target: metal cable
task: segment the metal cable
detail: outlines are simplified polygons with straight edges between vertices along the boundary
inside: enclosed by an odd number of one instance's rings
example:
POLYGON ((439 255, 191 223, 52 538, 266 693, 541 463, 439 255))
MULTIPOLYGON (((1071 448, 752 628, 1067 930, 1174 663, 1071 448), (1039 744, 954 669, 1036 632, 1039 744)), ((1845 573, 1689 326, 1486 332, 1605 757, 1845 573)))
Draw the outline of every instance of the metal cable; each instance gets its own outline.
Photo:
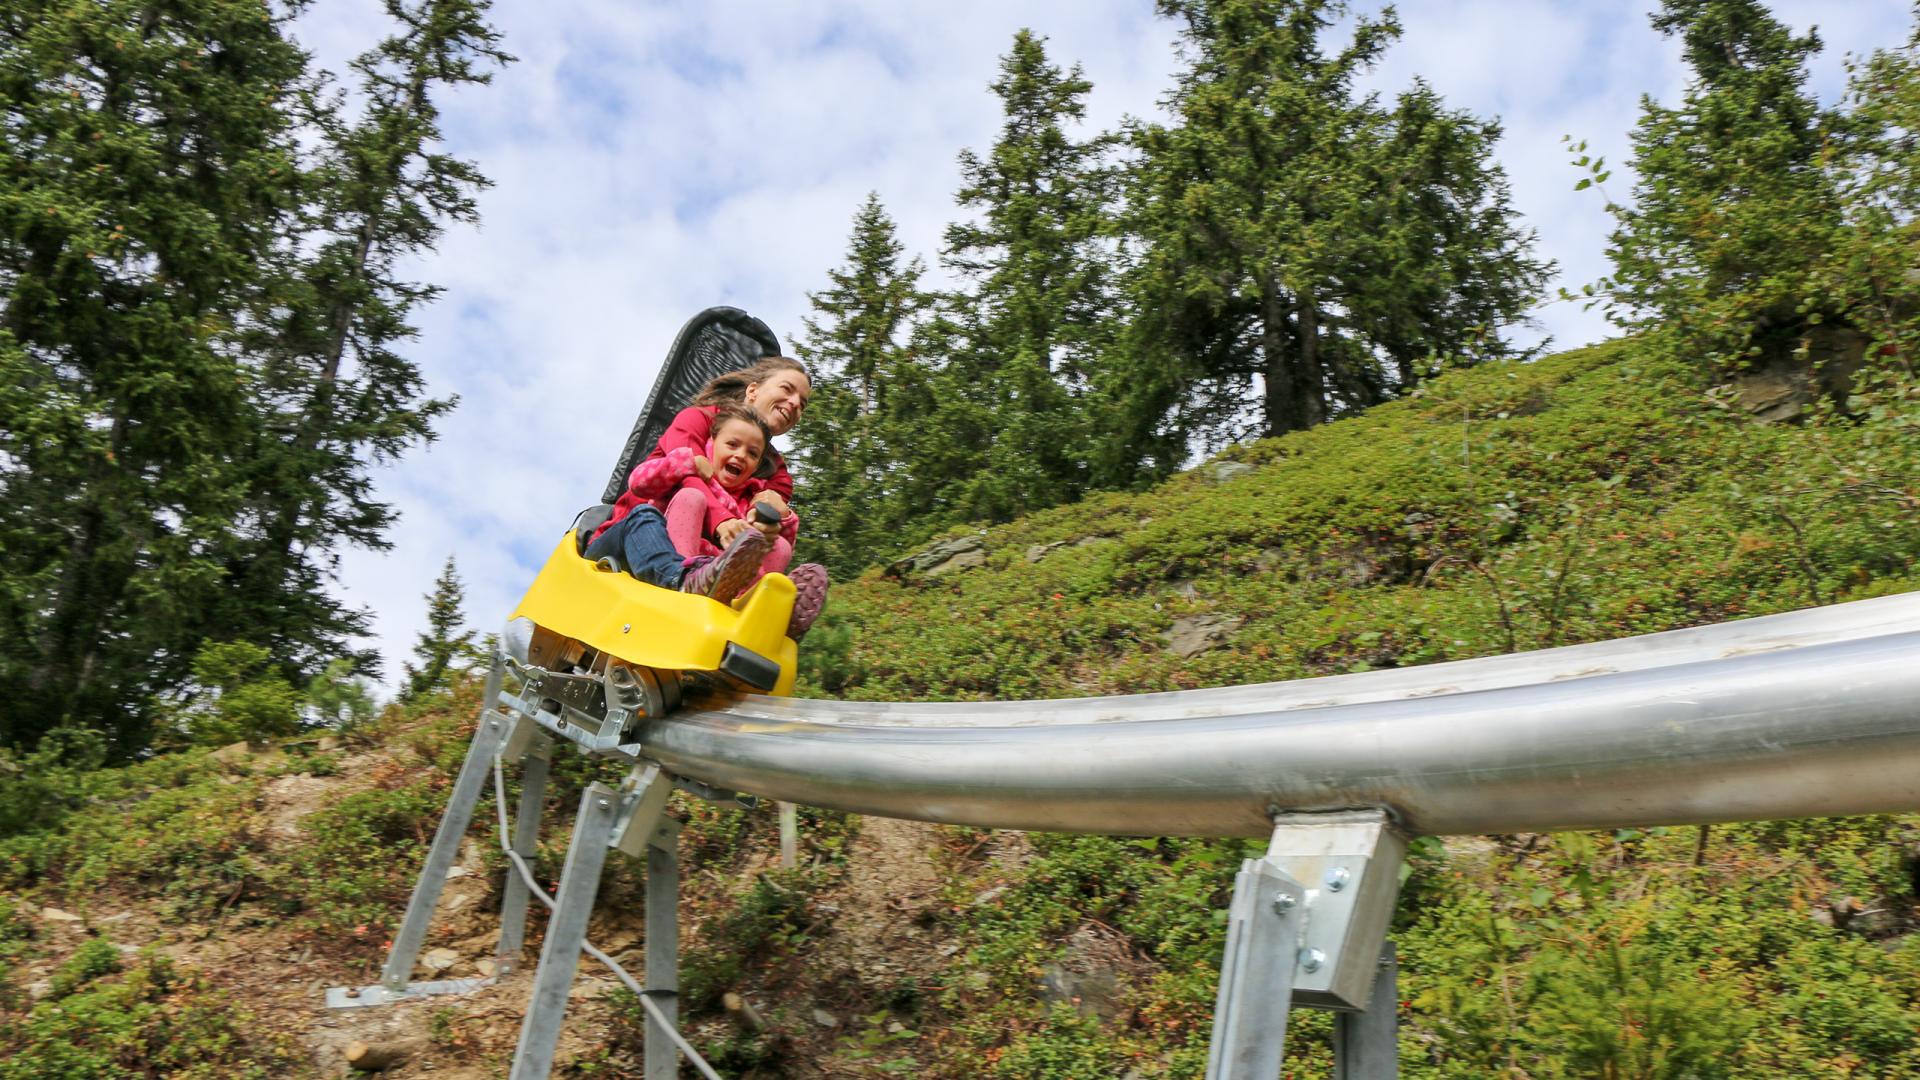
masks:
MULTIPOLYGON (((582 951, 605 965, 638 999, 643 1008, 672 1042, 707 1080, 724 1080, 678 1031, 676 1026, 650 998, 642 985, 609 955, 583 939, 582 951)), ((530 892, 551 912, 557 904, 539 884, 536 877, 521 855, 513 850, 509 843, 504 778, 501 758, 496 754, 492 763, 501 848, 530 892)))

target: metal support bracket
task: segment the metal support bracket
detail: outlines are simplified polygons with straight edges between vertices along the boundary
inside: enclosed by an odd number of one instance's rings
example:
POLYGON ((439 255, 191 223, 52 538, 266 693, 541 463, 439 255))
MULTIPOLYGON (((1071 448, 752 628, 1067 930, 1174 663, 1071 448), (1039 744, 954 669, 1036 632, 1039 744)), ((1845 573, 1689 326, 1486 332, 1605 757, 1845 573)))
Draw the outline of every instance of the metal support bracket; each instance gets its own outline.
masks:
MULTIPOLYGON (((584 951, 609 964, 620 979, 646 999, 645 1077, 649 1080, 673 1080, 683 1052, 705 1077, 716 1075, 677 1031, 679 870, 677 852, 680 823, 664 813, 675 788, 727 805, 752 805, 746 796, 675 777, 654 762, 638 761, 617 791, 596 783, 587 787, 576 819, 510 1074, 512 1080, 539 1080, 550 1073, 572 983, 584 951), (613 849, 646 859, 647 965, 644 987, 586 941, 586 930, 607 855, 613 849)), ((480 720, 379 983, 367 987, 334 987, 326 993, 330 1008, 375 1007, 433 995, 464 993, 495 983, 495 977, 413 982, 407 980, 487 779, 505 759, 522 763, 522 785, 509 848, 525 862, 534 855, 549 776, 554 733, 570 738, 586 752, 603 752, 615 738, 543 710, 544 699, 502 690, 503 661, 496 655, 480 720)), ((518 870, 508 873, 495 970, 502 975, 518 967, 532 893, 518 870)))
POLYGON ((1397 954, 1393 944, 1388 941, 1381 952, 1371 998, 1366 1010, 1336 1013, 1334 1038, 1335 1080, 1397 1080, 1398 1052, 1398 973, 1397 954))
POLYGON ((497 708, 503 660, 496 654, 487 682, 486 705, 449 798, 447 810, 440 823, 377 985, 366 987, 334 987, 325 993, 328 1008, 368 1007, 420 996, 465 992, 491 981, 468 979, 410 983, 410 977, 447 878, 491 769, 492 762, 515 721, 497 708))
POLYGON ((1206 1080, 1269 1080, 1280 1075, 1286 1025, 1295 979, 1296 955, 1305 908, 1306 888, 1265 859, 1245 861, 1238 875, 1229 911, 1228 932, 1217 999, 1206 1080))
POLYGON ((621 785, 609 846, 637 858, 645 857, 647 847, 664 817, 665 808, 675 786, 671 777, 657 764, 643 762, 635 765, 621 785))
POLYGON ((1336 1060, 1340 1080, 1390 1080, 1397 1075, 1395 975, 1386 935, 1396 899, 1407 841, 1380 810, 1278 815, 1266 857, 1246 860, 1235 882, 1206 1080, 1273 1080, 1281 1074, 1288 1011, 1294 1004, 1342 1011, 1337 1023, 1336 1060))
POLYGON ((662 818, 646 847, 646 872, 645 887, 646 941, 645 994, 659 1010, 660 1019, 650 1014, 645 1024, 643 1062, 645 1080, 674 1080, 679 1074, 679 1056, 670 1036, 678 1021, 679 960, 679 929, 677 920, 680 888, 677 848, 680 823, 672 818, 662 818))
MULTIPOLYGON (((521 752, 521 788, 511 841, 512 851, 530 864, 537 852, 539 831, 551 765, 552 743, 541 730, 523 717, 518 720, 503 756, 511 754, 513 741, 524 732, 528 736, 521 752)), ((509 866, 506 873, 501 912, 501 929, 495 952, 496 971, 502 976, 517 971, 521 964, 531 893, 527 883, 513 867, 509 866)))
POLYGON ((718 788, 690 778, 675 776, 673 780, 675 786, 704 801, 718 805, 747 810, 757 809, 760 800, 755 796, 718 788))

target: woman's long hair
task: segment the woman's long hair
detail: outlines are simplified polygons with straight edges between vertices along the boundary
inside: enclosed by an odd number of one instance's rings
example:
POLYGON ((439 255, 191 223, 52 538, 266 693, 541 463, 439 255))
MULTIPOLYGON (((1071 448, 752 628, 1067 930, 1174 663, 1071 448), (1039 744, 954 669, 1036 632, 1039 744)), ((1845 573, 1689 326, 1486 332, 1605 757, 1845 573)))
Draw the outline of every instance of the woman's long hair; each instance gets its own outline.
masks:
POLYGON ((767 356, 748 367, 714 377, 701 387, 690 404, 697 406, 717 405, 727 403, 744 404, 746 391, 748 387, 765 381, 780 371, 791 370, 807 378, 808 374, 804 366, 796 360, 782 356, 767 356))

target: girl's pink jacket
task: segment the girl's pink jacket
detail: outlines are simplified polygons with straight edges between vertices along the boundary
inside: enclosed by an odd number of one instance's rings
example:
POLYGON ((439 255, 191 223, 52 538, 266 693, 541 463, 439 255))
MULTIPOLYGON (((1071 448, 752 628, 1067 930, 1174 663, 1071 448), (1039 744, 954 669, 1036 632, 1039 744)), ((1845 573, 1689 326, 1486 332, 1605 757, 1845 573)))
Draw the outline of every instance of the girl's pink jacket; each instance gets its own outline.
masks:
MULTIPOLYGON (((747 516, 754 495, 761 490, 780 490, 779 483, 784 480, 787 490, 782 497, 790 496, 791 480, 782 463, 770 480, 749 480, 738 493, 729 492, 718 483, 699 476, 692 465, 696 450, 683 444, 668 448, 668 435, 663 435, 659 446, 630 473, 627 489, 616 502, 613 515, 592 534, 594 539, 645 501, 665 511, 674 491, 685 485, 705 492, 708 522, 703 532, 711 538, 721 522, 747 516)), ((779 532, 791 545, 797 538, 797 516, 790 511, 782 519, 779 532)), ((688 414, 704 412, 700 407, 684 410, 675 418, 674 427, 679 427, 688 414)), ((698 452, 712 459, 713 451, 709 440, 703 436, 698 452)), ((712 412, 709 407, 700 418, 710 431, 712 412)))

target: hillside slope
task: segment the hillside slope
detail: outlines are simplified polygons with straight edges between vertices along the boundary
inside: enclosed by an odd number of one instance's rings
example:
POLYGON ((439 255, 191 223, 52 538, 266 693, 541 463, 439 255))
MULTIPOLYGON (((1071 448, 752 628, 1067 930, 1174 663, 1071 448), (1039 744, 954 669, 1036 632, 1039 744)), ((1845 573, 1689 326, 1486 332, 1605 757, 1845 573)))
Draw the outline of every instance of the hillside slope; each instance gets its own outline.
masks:
MULTIPOLYGON (((1144 494, 1113 494, 944 542, 929 554, 841 586, 803 653, 807 694, 874 699, 1059 697, 1297 678, 1595 640, 1920 588, 1920 441, 1892 424, 1763 425, 1629 342, 1445 377, 1412 398, 1322 428, 1244 447, 1144 494)), ((473 996, 328 1016, 320 989, 371 981, 470 731, 477 686, 387 716, 338 747, 171 755, 120 771, 12 761, 0 813, 0 1077, 338 1075, 347 1040, 414 1040, 415 1053, 391 1075, 503 1076, 526 991, 525 972, 473 996)), ((802 867, 777 871, 772 816, 687 803, 684 1003, 691 1037, 731 1076, 1198 1077, 1204 1058, 1227 886, 1249 844, 994 833, 808 813, 802 867)), ((1402 963, 1405 1077, 1920 1077, 1920 816, 1422 841, 1417 847, 1396 931, 1402 963)), ((453 975, 487 970, 502 868, 484 812, 430 943, 453 975)), ((638 1009, 587 965, 563 1046, 564 1076, 637 1076, 638 1009)), ((614 859, 592 936, 615 955, 640 955, 639 870, 614 859)), ((1288 1075, 1328 1076, 1325 1014, 1300 1015, 1288 1075)), ((617 775, 564 756, 548 818, 563 823, 587 780, 617 775)), ((550 878, 566 843, 554 828, 539 863, 550 878)))

